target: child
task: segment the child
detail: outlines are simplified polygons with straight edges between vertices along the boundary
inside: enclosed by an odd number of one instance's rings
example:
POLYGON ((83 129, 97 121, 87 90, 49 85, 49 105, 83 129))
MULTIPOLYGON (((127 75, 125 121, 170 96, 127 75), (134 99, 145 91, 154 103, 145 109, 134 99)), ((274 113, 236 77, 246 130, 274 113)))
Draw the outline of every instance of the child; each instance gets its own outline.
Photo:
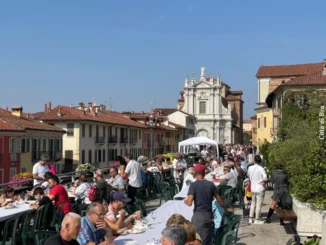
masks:
POLYGON ((30 207, 34 209, 38 209, 41 206, 46 205, 50 203, 52 203, 51 202, 50 198, 44 195, 44 191, 43 191, 42 187, 36 187, 33 192, 34 198, 35 196, 36 201, 35 203, 30 205, 30 207))

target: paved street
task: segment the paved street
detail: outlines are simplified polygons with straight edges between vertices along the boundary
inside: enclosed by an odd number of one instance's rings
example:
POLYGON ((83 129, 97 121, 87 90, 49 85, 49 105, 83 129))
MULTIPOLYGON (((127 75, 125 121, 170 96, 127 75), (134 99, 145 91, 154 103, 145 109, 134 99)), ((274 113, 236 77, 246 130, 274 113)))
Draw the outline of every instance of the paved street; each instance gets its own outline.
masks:
MULTIPOLYGON (((285 245, 290 238, 292 238, 293 234, 291 230, 290 224, 286 224, 285 226, 279 226, 279 218, 275 213, 272 218, 272 223, 260 225, 248 224, 248 219, 245 219, 241 222, 238 234, 239 240, 237 244, 242 245, 258 245, 262 244, 267 245, 285 245)), ((265 218, 268 212, 270 203, 270 198, 272 194, 272 191, 268 191, 266 194, 264 204, 262 210, 262 217, 265 218)), ((159 206, 159 200, 151 200, 146 203, 148 210, 151 211, 159 206)), ((235 213, 242 215, 242 211, 236 208, 235 213)))

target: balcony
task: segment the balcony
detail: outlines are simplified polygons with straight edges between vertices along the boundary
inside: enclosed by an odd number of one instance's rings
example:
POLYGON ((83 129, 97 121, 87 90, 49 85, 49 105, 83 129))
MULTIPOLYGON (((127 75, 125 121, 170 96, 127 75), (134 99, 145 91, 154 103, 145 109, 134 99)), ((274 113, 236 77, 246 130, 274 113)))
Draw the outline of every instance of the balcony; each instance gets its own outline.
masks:
POLYGON ((111 136, 108 138, 108 142, 111 143, 115 144, 118 143, 118 139, 117 136, 111 136))
POLYGON ((105 144, 105 137, 98 137, 98 135, 95 139, 95 143, 98 144, 102 145, 105 144))
POLYGON ((129 142, 133 144, 136 144, 138 139, 136 138, 130 138, 129 142))
POLYGON ((121 143, 124 143, 125 144, 129 142, 129 138, 127 137, 121 137, 120 140, 121 138, 121 143))

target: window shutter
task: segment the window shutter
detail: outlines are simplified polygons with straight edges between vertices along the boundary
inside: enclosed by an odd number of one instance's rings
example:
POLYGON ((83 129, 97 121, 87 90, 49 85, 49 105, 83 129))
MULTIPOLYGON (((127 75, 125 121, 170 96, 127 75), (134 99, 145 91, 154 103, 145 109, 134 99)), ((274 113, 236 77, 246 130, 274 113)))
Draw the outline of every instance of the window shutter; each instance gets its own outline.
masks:
POLYGON ((264 128, 266 128, 266 117, 264 117, 264 128))
POLYGON ((20 138, 16 138, 15 149, 15 153, 21 153, 21 139, 20 138))
POLYGON ((29 152, 30 150, 30 138, 26 138, 26 149, 25 147, 26 152, 29 152))
POLYGON ((13 139, 15 138, 9 138, 9 153, 12 153, 13 139))

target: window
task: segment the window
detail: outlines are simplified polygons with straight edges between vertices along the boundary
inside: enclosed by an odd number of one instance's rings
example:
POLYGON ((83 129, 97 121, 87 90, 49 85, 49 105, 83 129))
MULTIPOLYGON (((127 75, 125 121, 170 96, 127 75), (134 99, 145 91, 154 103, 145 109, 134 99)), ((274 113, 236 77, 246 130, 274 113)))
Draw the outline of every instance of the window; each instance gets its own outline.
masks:
POLYGON ((99 162, 98 161, 97 149, 96 151, 95 149, 95 163, 99 162))
POLYGON ((67 126, 67 135, 70 136, 74 136, 74 124, 72 123, 68 123, 67 126))
POLYGON ((96 137, 99 137, 99 127, 100 126, 96 125, 96 137))
POLYGON ((141 132, 143 131, 139 130, 139 139, 141 139, 141 132))
POLYGON ((102 162, 102 154, 101 150, 99 150, 97 151, 98 157, 98 162, 102 162))
POLYGON ((260 128, 260 118, 258 118, 258 126, 256 127, 260 128))
POLYGON ((278 97, 277 104, 277 108, 280 109, 281 107, 281 97, 282 96, 278 97))
POLYGON ((11 180, 13 176, 16 175, 17 170, 15 166, 14 168, 10 168, 10 178, 11 180))
POLYGON ((107 127, 103 126, 103 137, 106 137, 106 128, 107 127))
POLYGON ((266 117, 264 117, 264 128, 266 128, 266 117))
POLYGON ((92 125, 89 125, 89 137, 92 137, 92 125))
POLYGON ((103 158, 103 162, 105 162, 105 150, 103 148, 102 152, 103 158))
POLYGON ((92 163, 92 150, 89 150, 88 153, 88 163, 92 163))
POLYGON ((85 137, 85 124, 82 124, 82 137, 85 137))
POLYGON ((26 167, 22 167, 21 169, 21 173, 23 173, 27 172, 26 167))
POLYGON ((81 163, 84 164, 85 162, 85 150, 82 150, 81 159, 81 163))
POLYGON ((206 102, 204 101, 200 101, 199 104, 199 114, 206 114, 206 102))
POLYGON ((25 153, 29 152, 29 138, 23 138, 21 141, 21 152, 23 153, 25 153))
MULTIPOLYGON (((42 151, 45 152, 46 150, 47 142, 46 141, 48 140, 44 139, 42 141, 42 151)), ((51 150, 50 148, 49 150, 51 150)))
POLYGON ((18 138, 11 137, 9 140, 9 153, 21 153, 21 140, 22 139, 18 138))

